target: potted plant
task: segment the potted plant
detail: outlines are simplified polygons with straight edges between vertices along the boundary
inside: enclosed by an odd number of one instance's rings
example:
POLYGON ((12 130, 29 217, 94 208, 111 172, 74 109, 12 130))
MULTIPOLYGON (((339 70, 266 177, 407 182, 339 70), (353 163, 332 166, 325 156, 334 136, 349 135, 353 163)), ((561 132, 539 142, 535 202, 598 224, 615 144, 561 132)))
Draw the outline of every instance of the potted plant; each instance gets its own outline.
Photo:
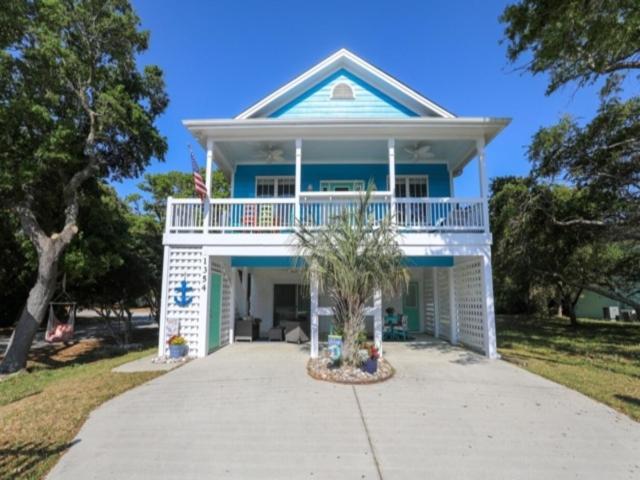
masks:
POLYGON ((379 350, 374 345, 370 345, 368 348, 369 355, 362 367, 363 371, 370 374, 374 374, 377 372, 379 355, 380 357, 379 350))
POLYGON ((182 336, 178 335, 174 335, 169 338, 168 342, 169 346, 169 354, 170 358, 180 358, 185 356, 188 352, 188 347, 186 339, 182 336))

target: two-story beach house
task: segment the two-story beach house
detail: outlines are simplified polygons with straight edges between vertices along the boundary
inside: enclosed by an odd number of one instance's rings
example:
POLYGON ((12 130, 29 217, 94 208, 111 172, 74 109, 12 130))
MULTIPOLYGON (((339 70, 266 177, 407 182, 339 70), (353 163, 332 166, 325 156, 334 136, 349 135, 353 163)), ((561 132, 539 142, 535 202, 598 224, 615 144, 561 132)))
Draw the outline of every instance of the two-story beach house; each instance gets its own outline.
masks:
POLYGON ((299 222, 321 229, 342 209, 355 205, 370 180, 374 183, 372 222, 384 215, 392 214, 411 275, 409 288, 395 299, 376 294, 369 310, 366 333, 378 343, 382 344, 384 311, 390 307, 406 316, 409 331, 424 333, 483 352, 487 357, 496 358, 496 349, 485 148, 510 121, 503 118, 459 117, 353 53, 342 49, 231 119, 200 119, 183 121, 185 126, 206 152, 206 185, 210 192, 212 168, 219 168, 231 183, 230 199, 168 199, 165 234, 159 354, 167 354, 166 338, 179 331, 188 341, 191 356, 201 357, 234 341, 237 318, 259 318, 251 335, 263 337, 286 322, 297 322, 309 336, 311 357, 319 355, 319 345, 331 329, 331 305, 314 283, 306 285, 298 267, 292 233, 299 222), (453 180, 476 158, 479 198, 456 197, 453 180))

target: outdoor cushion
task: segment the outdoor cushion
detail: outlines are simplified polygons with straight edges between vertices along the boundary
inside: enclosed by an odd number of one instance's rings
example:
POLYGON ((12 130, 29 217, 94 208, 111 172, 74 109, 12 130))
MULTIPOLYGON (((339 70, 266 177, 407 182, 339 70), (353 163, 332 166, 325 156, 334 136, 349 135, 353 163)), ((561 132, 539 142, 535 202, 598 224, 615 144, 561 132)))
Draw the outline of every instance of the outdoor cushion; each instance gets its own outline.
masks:
POLYGON ((300 344, 309 341, 309 337, 305 333, 299 325, 286 334, 286 341, 290 343, 296 343, 300 344))

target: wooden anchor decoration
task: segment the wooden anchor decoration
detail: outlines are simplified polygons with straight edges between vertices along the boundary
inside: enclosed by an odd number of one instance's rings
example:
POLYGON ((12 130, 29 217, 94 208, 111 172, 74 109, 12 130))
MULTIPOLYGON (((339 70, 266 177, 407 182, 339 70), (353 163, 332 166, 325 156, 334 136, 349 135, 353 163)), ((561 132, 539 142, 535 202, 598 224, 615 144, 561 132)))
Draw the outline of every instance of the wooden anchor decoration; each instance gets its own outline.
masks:
POLYGON ((183 279, 181 282, 180 287, 174 289, 176 292, 180 293, 180 296, 174 296, 174 300, 176 304, 181 307, 185 307, 192 303, 193 297, 191 296, 187 296, 187 293, 193 290, 193 288, 188 286, 186 279, 183 279))

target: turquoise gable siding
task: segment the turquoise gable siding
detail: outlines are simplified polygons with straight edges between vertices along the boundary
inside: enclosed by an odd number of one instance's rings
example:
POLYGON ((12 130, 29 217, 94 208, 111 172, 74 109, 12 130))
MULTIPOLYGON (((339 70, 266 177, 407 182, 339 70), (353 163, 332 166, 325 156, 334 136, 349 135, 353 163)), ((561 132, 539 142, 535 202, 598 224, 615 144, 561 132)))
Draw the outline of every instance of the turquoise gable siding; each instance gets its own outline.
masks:
MULTIPOLYGON (((371 178, 374 182, 377 190, 387 190, 388 165, 383 164, 311 164, 302 166, 301 189, 306 192, 310 184, 313 191, 320 191, 320 181, 325 180, 361 180, 367 183, 371 178)), ((255 182, 257 176, 295 176, 295 165, 288 164, 286 165, 238 165, 235 172, 233 197, 238 198, 253 198, 255 194, 255 182)), ((450 196, 450 184, 447 166, 443 164, 397 164, 396 169, 396 175, 427 175, 429 183, 429 197, 445 197, 450 196)))
POLYGON ((414 117, 418 115, 377 89, 365 82, 346 70, 341 69, 328 77, 303 94, 279 109, 269 116, 273 118, 325 118, 330 117, 353 118, 399 118, 414 117), (351 100, 331 100, 331 93, 334 86, 342 82, 346 82, 353 88, 355 98, 351 100))

